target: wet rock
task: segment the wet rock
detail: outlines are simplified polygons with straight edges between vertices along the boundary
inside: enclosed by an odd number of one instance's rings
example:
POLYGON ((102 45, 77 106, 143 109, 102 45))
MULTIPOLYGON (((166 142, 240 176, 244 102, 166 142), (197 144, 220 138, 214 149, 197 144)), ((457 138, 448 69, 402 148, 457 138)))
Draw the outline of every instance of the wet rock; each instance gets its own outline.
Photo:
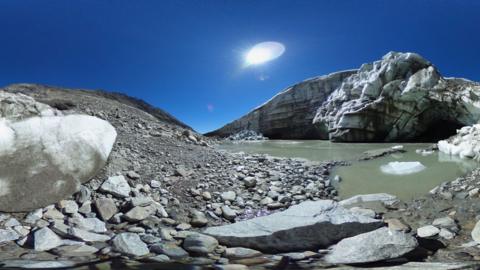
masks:
POLYGON ((44 228, 37 230, 34 234, 34 249, 37 251, 46 251, 57 247, 61 245, 62 245, 62 239, 56 234, 51 230, 48 228, 44 228))
POLYGON ((210 236, 202 234, 195 233, 189 235, 184 239, 183 246, 184 249, 190 252, 206 255, 207 254, 213 252, 218 245, 218 241, 214 238, 210 236))
POLYGON ((117 235, 116 235, 112 242, 114 249, 117 251, 130 256, 143 256, 149 253, 149 250, 147 246, 140 238, 137 234, 133 233, 122 233, 117 235))
POLYGON ((52 261, 44 260, 25 260, 21 259, 23 260, 8 260, 1 262, 3 263, 2 267, 9 268, 13 268, 34 269, 58 269, 72 267, 76 265, 73 261, 59 260, 52 261))
POLYGON ((317 201, 308 201, 291 207, 284 211, 265 216, 243 221, 228 225, 207 228, 204 232, 215 237, 222 244, 229 246, 251 248, 267 252, 285 252, 301 250, 316 249, 320 247, 326 247, 344 238, 349 237, 376 229, 382 226, 382 221, 369 218, 362 215, 355 214, 344 208, 334 201, 326 200, 321 200, 317 201))
POLYGON ((124 198, 129 197, 131 190, 131 189, 127 181, 122 174, 117 176, 112 176, 110 177, 101 185, 100 190, 104 192, 106 192, 118 197, 124 198))
POLYGON ((107 221, 111 218, 118 212, 118 208, 117 208, 113 199, 108 198, 104 198, 102 199, 97 199, 95 202, 95 206, 99 215, 102 220, 107 221))
POLYGON ((418 244, 414 237, 399 231, 390 230, 386 227, 352 237, 343 239, 333 247, 329 254, 324 258, 328 263, 337 264, 348 264, 374 262, 397 258, 411 251, 416 248, 418 244))

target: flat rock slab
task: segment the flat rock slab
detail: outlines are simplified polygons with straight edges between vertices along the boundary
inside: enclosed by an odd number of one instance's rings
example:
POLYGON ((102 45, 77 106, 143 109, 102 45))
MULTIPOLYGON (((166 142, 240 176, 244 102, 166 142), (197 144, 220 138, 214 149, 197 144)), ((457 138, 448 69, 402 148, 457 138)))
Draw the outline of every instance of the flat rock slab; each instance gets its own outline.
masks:
POLYGON ((414 237, 408 234, 383 227, 374 231, 369 232, 357 235, 353 237, 344 239, 334 246, 330 252, 325 258, 326 262, 334 264, 351 264, 375 262, 397 258, 411 251, 417 247, 418 243, 414 237))
POLYGON ((268 216, 260 217, 228 225, 208 228, 203 232, 215 237, 222 244, 231 247, 245 247, 254 249, 265 252, 284 252, 308 250, 313 250, 327 247, 345 238, 374 230, 382 226, 383 222, 358 214, 356 214, 344 208, 337 203, 331 200, 321 200, 317 201, 309 201, 293 206, 286 210, 268 216))
POLYGON ((70 115, 64 116, 50 108, 46 104, 37 103, 30 98, 22 95, 16 95, 1 92, 0 98, 0 211, 11 212, 24 212, 40 208, 57 202, 76 192, 80 184, 89 180, 104 166, 110 153, 116 138, 116 131, 108 122, 95 117, 84 115, 70 115))

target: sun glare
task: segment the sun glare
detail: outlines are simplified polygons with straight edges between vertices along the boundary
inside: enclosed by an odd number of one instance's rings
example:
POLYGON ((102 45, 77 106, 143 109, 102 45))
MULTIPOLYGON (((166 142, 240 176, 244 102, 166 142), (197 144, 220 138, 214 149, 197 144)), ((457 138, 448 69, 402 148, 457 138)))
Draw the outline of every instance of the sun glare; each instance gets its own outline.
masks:
POLYGON ((281 43, 277 42, 263 42, 257 44, 250 49, 247 53, 245 57, 245 62, 247 66, 261 64, 275 59, 279 57, 283 54, 285 50, 285 46, 281 43))

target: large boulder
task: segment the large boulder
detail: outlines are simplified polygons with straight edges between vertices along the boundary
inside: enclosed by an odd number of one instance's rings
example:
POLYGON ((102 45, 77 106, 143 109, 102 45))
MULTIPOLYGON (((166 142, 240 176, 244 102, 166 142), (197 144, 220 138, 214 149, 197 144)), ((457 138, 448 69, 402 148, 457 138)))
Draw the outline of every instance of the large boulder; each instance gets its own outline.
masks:
POLYGON ((334 246, 330 252, 325 258, 326 261, 333 264, 350 264, 374 262, 397 258, 415 249, 418 245, 416 239, 412 236, 399 231, 391 230, 386 227, 384 227, 373 231, 357 235, 353 237, 344 239, 334 246))
POLYGON ((81 183, 86 182, 98 172, 105 164, 111 151, 116 138, 116 130, 107 122, 95 117, 83 115, 65 115, 47 105, 36 102, 32 98, 19 94, 8 93, 1 91, 0 97, 0 211, 16 212, 33 210, 59 201, 77 191, 81 183))
POLYGON ((371 231, 382 226, 384 222, 367 217, 363 215, 354 213, 342 207, 336 202, 329 200, 321 200, 317 201, 309 201, 293 206, 286 210, 269 215, 218 227, 211 227, 205 230, 204 233, 214 236, 221 244, 232 247, 243 247, 250 248, 266 252, 285 252, 307 250, 313 250, 327 247, 339 241, 344 238, 371 231))
POLYGON ((270 138, 303 139, 329 139, 333 141, 399 141, 420 140, 435 141, 452 135, 456 128, 476 123, 480 118, 480 84, 468 80, 442 77, 436 67, 418 54, 390 52, 378 61, 362 65, 358 70, 340 72, 308 80, 295 85, 281 92, 265 103, 241 118, 207 135, 227 136, 246 129, 261 133, 270 138))

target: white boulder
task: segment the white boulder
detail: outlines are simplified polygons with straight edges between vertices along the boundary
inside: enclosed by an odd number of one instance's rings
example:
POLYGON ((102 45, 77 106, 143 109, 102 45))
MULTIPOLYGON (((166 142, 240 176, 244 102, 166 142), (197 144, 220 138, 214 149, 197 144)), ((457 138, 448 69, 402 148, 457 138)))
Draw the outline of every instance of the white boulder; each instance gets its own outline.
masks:
POLYGON ((92 177, 104 166, 111 151, 116 138, 116 131, 108 122, 95 117, 84 115, 64 115, 44 104, 35 102, 32 98, 22 95, 0 92, 0 211, 16 212, 33 210, 57 202, 74 193, 82 183, 87 181, 92 177))
POLYGON ((421 163, 417 161, 403 162, 394 161, 380 167, 381 171, 386 174, 401 175, 406 175, 410 174, 417 173, 427 168, 421 163))

